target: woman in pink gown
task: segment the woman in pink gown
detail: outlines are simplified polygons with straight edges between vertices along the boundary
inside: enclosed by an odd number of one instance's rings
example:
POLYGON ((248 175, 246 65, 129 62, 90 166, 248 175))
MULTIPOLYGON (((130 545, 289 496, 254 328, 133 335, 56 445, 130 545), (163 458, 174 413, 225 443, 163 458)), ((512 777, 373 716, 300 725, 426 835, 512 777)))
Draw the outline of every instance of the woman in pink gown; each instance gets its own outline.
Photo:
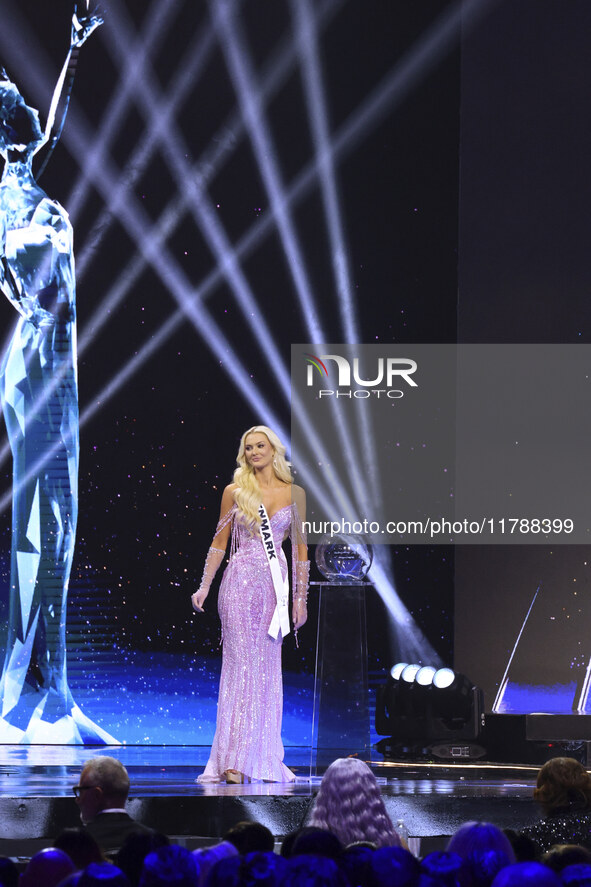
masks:
POLYGON ((281 545, 289 534, 292 544, 293 627, 296 631, 305 623, 309 565, 302 523, 305 518, 305 496, 302 489, 293 484, 283 445, 267 426, 256 426, 246 431, 241 440, 233 483, 224 490, 218 527, 207 556, 201 586, 192 596, 193 609, 201 613, 212 580, 225 555, 227 543, 231 537, 230 557, 220 588, 218 608, 222 625, 223 657, 219 691, 216 731, 208 763, 198 782, 241 782, 253 779, 280 782, 294 780, 294 775, 283 763, 284 751, 281 736, 283 697, 282 691, 281 650, 282 638, 289 630, 287 607, 287 564, 281 545), (279 569, 270 565, 277 560, 279 569))

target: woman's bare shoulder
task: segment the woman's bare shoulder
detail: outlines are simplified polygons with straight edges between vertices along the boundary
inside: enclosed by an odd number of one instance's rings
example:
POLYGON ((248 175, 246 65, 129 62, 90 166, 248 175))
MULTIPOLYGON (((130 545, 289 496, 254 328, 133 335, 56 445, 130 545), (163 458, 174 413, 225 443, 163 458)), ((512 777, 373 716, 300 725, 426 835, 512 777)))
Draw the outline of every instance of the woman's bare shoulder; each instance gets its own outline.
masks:
POLYGON ((291 488, 291 501, 296 504, 301 514, 305 508, 306 496, 304 489, 300 486, 292 483, 291 488))
POLYGON ((234 506, 235 502, 235 498, 234 494, 239 485, 232 483, 225 487, 222 495, 221 506, 221 513, 223 514, 229 510, 234 506))

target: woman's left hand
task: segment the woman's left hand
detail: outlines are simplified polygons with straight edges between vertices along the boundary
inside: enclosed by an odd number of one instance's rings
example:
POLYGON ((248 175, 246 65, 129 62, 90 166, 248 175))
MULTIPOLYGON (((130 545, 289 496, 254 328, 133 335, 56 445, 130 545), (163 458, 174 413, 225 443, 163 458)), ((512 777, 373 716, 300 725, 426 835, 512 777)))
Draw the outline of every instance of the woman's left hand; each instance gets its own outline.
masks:
POLYGON ((307 620, 307 606, 305 600, 296 598, 293 603, 292 613, 292 617, 294 630, 297 630, 305 624, 307 620))

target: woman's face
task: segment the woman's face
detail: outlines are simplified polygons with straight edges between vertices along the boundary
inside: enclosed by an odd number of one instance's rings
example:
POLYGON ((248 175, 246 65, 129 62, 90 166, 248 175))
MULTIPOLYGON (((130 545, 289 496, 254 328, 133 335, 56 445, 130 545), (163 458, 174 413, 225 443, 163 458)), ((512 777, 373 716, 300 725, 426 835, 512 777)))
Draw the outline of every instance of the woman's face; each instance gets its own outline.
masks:
POLYGON ((273 463, 274 451, 267 437, 263 433, 255 432, 248 435, 245 441, 245 456, 247 463, 251 465, 255 470, 260 470, 273 463))

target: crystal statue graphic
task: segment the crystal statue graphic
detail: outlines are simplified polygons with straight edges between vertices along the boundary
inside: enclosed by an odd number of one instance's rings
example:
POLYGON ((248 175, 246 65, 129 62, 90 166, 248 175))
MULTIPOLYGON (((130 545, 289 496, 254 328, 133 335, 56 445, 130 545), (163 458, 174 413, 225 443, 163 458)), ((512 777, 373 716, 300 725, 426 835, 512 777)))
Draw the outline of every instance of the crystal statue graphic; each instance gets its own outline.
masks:
POLYGON ((59 102, 65 103, 63 124, 69 98, 62 96, 67 73, 71 87, 78 49, 102 20, 92 16, 80 18, 73 12, 71 46, 54 93, 45 132, 41 132, 38 112, 29 106, 4 71, 0 68, 0 152, 5 162, 0 188, 0 287, 20 316, 2 365, 0 387, 5 422, 13 456, 13 492, 10 609, 6 651, 0 683, 0 743, 116 743, 112 737, 85 716, 73 700, 66 678, 66 599, 74 551, 78 504, 78 470, 79 452, 75 312, 75 284, 72 231, 67 213, 39 187, 32 171, 33 156, 49 141, 59 102))

